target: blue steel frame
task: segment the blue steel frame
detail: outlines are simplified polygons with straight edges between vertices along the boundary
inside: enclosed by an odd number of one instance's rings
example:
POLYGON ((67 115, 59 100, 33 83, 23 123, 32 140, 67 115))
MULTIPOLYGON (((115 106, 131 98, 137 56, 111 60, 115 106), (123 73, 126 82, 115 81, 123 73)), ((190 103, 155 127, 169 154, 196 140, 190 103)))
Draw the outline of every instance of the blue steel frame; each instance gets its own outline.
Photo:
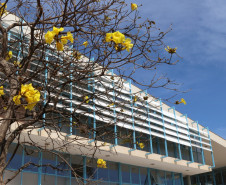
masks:
POLYGON ((133 108, 136 102, 133 102, 133 97, 132 93, 131 80, 129 80, 130 97, 131 105, 131 111, 132 119, 133 133, 133 147, 135 148, 130 149, 129 152, 136 150, 136 137, 135 130, 134 115, 134 109, 133 108))
POLYGON ((212 163, 213 163, 211 167, 208 168, 215 168, 215 164, 213 152, 211 141, 209 130, 209 128, 207 127, 202 129, 203 130, 205 130, 206 129, 208 134, 209 142, 211 151, 212 163))
MULTIPOLYGON (((153 153, 153 145, 152 141, 151 128, 150 120, 150 116, 149 111, 150 113, 149 108, 149 104, 147 100, 144 102, 146 102, 146 106, 148 121, 149 130, 150 138, 150 152, 146 153, 146 155, 149 155, 153 153)), ((145 96, 147 96, 147 90, 145 90, 145 96)))
POLYGON ((164 141, 165 145, 165 156, 160 157, 163 158, 161 159, 168 157, 168 150, 166 137, 165 126, 164 115, 163 115, 162 100, 160 99, 155 100, 160 102, 160 107, 162 119, 164 133, 165 143, 164 141))
POLYGON ((197 129, 198 133, 201 146, 202 160, 202 164, 199 164, 199 166, 201 166, 205 165, 205 158, 203 148, 202 141, 200 133, 198 121, 193 122, 192 124, 193 126, 193 123, 196 123, 197 125, 197 129))
MULTIPOLYGON (((168 109, 169 112, 170 109, 174 109, 173 110, 175 121, 177 136, 178 144, 179 158, 174 161, 176 162, 182 160, 181 150, 180 143, 179 135, 178 130, 178 126, 177 122, 176 117, 175 107, 172 107, 168 109)), ((177 155, 177 152, 176 153, 177 155)))
MULTIPOLYGON (((95 141, 96 137, 96 121, 95 114, 96 116, 95 109, 95 97, 94 95, 92 99, 93 105, 93 128, 94 130, 93 135, 93 139, 92 139, 87 143, 91 143, 95 141)), ((91 73, 91 77, 89 78, 88 79, 88 88, 89 92, 91 89, 93 94, 95 93, 95 81, 93 77, 93 73, 91 73), (91 84, 93 85, 90 85, 91 84)), ((90 62, 94 62, 94 58, 93 56, 90 60, 90 62)), ((88 118, 89 124, 91 124, 91 120, 90 117, 88 118)), ((91 109, 88 110, 91 111, 91 109)))
MULTIPOLYGON (((73 85, 72 80, 73 82, 72 70, 70 69, 70 81, 71 81, 70 84, 70 114, 71 112, 70 119, 70 124, 69 122, 70 126, 69 134, 66 136, 71 136, 73 131, 73 122, 72 124, 73 120, 72 115, 73 110, 72 103, 73 98, 72 91, 73 93, 72 89, 73 85)), ((72 50, 73 49, 73 45, 69 48, 72 50)), ((71 62, 70 67, 71 68, 72 68, 72 64, 71 62)), ((76 135, 76 132, 75 133, 76 135)))
POLYGON ((114 103, 113 107, 114 123, 114 141, 115 143, 109 147, 111 148, 118 145, 117 131, 116 118, 116 111, 115 100, 116 102, 115 95, 115 88, 114 77, 114 73, 113 68, 112 70, 107 72, 108 74, 109 72, 112 78, 112 84, 111 84, 113 89, 112 92, 113 94, 112 99, 112 103, 114 103))
POLYGON ((188 135, 190 143, 190 151, 191 161, 189 162, 186 163, 188 164, 194 163, 194 160, 192 148, 190 136, 189 124, 188 123, 187 114, 183 114, 181 117, 185 116, 187 127, 188 135))

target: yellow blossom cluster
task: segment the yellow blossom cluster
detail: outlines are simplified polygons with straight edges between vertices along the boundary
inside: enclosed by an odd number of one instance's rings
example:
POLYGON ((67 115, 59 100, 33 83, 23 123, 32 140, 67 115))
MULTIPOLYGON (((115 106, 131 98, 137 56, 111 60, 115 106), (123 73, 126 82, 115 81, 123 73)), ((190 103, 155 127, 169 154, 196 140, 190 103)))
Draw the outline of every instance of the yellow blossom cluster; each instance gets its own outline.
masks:
POLYGON ((7 14, 6 7, 7 9, 7 7, 6 3, 1 3, 0 8, 0 16, 4 15, 2 14, 7 14))
POLYGON ((171 54, 176 53, 177 48, 170 48, 168 45, 167 48, 165 48, 166 51, 171 54))
POLYGON ((21 68, 22 66, 19 61, 14 61, 14 65, 17 67, 21 68))
POLYGON ((107 168, 106 163, 107 162, 102 159, 98 159, 97 162, 97 167, 100 168, 107 168))
POLYGON ((45 35, 45 39, 46 43, 51 44, 55 39, 56 43, 56 47, 58 51, 63 51, 64 49, 64 45, 67 44, 68 40, 69 40, 72 44, 74 40, 72 35, 71 32, 67 32, 67 35, 61 36, 59 39, 59 33, 65 30, 64 29, 63 27, 59 28, 53 27, 53 30, 52 31, 48 31, 45 35))
POLYGON ((0 96, 4 95, 4 87, 2 86, 0 86, 0 96))
POLYGON ((137 10, 137 6, 138 8, 137 4, 133 3, 131 3, 131 7, 132 11, 137 10))
POLYGON ((137 141, 137 145, 142 149, 145 147, 144 143, 138 143, 137 141))
POLYGON ((89 104, 87 103, 89 103, 89 98, 90 97, 86 96, 84 98, 85 103, 89 104))
POLYGON ((178 99, 175 103, 175 104, 179 104, 184 103, 182 104, 186 105, 186 102, 184 98, 181 98, 181 100, 179 102, 178 99))
POLYGON ((31 85, 33 84, 27 84, 23 85, 22 83, 21 88, 21 89, 19 93, 19 94, 13 97, 13 101, 14 101, 16 105, 20 105, 21 103, 21 98, 25 98, 27 104, 25 105, 24 106, 25 110, 26 109, 32 110, 37 103, 38 102, 40 101, 40 92, 31 85))
POLYGON ((137 96, 134 96, 133 101, 133 103, 137 102, 138 98, 137 96))
POLYGON ((115 44, 115 49, 118 51, 124 50, 126 49, 129 53, 130 51, 130 50, 133 46, 132 42, 131 44, 131 39, 127 38, 125 40, 125 35, 121 33, 118 31, 117 31, 113 33, 107 33, 105 39, 106 42, 114 42, 115 44))
POLYGON ((7 61, 12 58, 12 55, 13 57, 12 51, 9 51, 7 55, 5 60, 7 61))
POLYGON ((86 42, 83 42, 82 46, 83 44, 86 48, 88 45, 88 41, 84 41, 86 42))

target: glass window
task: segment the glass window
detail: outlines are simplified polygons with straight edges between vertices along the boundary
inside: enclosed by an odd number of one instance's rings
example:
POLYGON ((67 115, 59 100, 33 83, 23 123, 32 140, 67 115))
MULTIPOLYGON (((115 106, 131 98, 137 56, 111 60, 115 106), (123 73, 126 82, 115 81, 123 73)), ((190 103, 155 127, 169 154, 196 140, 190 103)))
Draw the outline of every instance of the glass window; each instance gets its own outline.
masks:
POLYGON ((207 177, 207 183, 208 185, 211 184, 212 185, 213 183, 213 179, 212 174, 208 174, 207 177))
POLYGON ((199 179, 200 185, 205 185, 206 183, 205 184, 206 180, 206 175, 205 174, 203 175, 199 175, 199 179))
POLYGON ((87 158, 86 165, 86 171, 88 180, 93 179, 98 179, 97 172, 97 160, 93 158, 87 158))
POLYGON ((222 179, 221 176, 221 171, 216 171, 215 174, 215 180, 217 185, 223 185, 222 179))
MULTIPOLYGON (((81 156, 74 155, 72 156, 71 157, 71 165, 76 174, 77 175, 82 178, 83 178, 83 157, 81 156)), ((74 177, 76 176, 72 173, 74 172, 71 172, 73 178, 74 177)))
POLYGON ((151 181, 152 185, 163 184, 164 184, 164 181, 162 181, 164 178, 164 172, 162 172, 157 170, 151 169, 150 172, 151 177, 151 181), (161 172, 161 174, 159 173, 161 172))
POLYGON ((108 181, 109 177, 108 179, 108 169, 106 168, 98 168, 98 180, 103 181, 108 181))
MULTIPOLYGON (((83 184, 82 180, 78 178, 72 178, 71 181, 71 185, 78 185, 83 184)), ((51 185, 50 183, 49 185, 51 185)))
POLYGON ((181 179, 181 175, 176 173, 174 173, 174 177, 175 185, 182 185, 181 179))
POLYGON ((119 176, 118 167, 118 163, 111 162, 107 162, 107 166, 109 173, 109 181, 114 182, 118 182, 119 181, 119 177, 117 176, 119 176))
POLYGON ((56 167, 56 158, 54 154, 47 152, 42 152, 42 163, 44 166, 42 168, 42 173, 47 174, 54 174, 56 173, 54 167, 56 167))
POLYGON ((222 171, 223 180, 225 185, 226 185, 226 169, 222 171))
POLYGON ((188 146, 182 145, 181 144, 181 149, 182 159, 189 161, 190 161, 190 154, 189 150, 190 150, 188 146))
POLYGON ((68 163, 70 160, 70 155, 68 154, 61 154, 61 155, 63 159, 61 159, 58 155, 57 160, 57 174, 63 176, 70 176, 70 172, 71 173, 68 165, 65 161, 65 159, 68 163))
POLYGON ((139 168, 137 167, 131 166, 131 170, 132 184, 140 184, 139 173, 139 168))
MULTIPOLYGON (((24 160, 25 164, 30 162, 31 163, 35 163, 33 164, 39 165, 39 151, 37 149, 33 149, 29 147, 25 147, 24 149, 25 157, 24 155, 24 160)), ((28 171, 38 172, 38 167, 34 165, 30 164, 32 165, 30 165, 26 168, 23 170, 28 171)))
POLYGON ((150 135, 138 132, 136 132, 136 136, 137 148, 139 150, 141 150, 150 152, 150 135), (144 147, 142 148, 141 149, 139 143, 143 143, 144 147))
POLYGON ((179 158, 179 155, 177 155, 178 151, 177 153, 178 149, 177 144, 178 146, 178 144, 168 141, 167 143, 168 153, 168 154, 170 157, 179 158))
POLYGON ((131 130, 120 127, 117 127, 118 131, 118 143, 119 145, 131 148, 133 148, 133 131, 131 130))
POLYGON ((122 181, 124 183, 130 183, 130 167, 131 166, 122 164, 121 167, 122 181))
POLYGON ((147 169, 145 168, 140 168, 140 177, 141 185, 148 185, 149 184, 148 180, 148 176, 147 169))
POLYGON ((62 177, 58 176, 57 179, 57 185, 70 185, 70 178, 68 177, 62 177))
POLYGON ((172 172, 164 172, 166 173, 166 177, 165 181, 167 185, 173 185, 173 176, 172 172))
POLYGON ((193 176, 189 179, 191 179, 191 185, 196 185, 196 176, 193 176))
MULTIPOLYGON (((17 149, 16 153, 11 161, 7 167, 9 169, 19 169, 21 167, 22 163, 22 156, 23 150, 21 146, 17 149)), ((13 145, 10 145, 8 154, 7 155, 7 161, 8 161, 16 149, 16 144, 11 144, 13 145)))
MULTIPOLYGON (((21 183, 21 174, 18 174, 14 179, 7 184, 8 185, 20 185, 21 183)), ((4 180, 7 179, 11 179, 11 177, 16 173, 13 171, 5 170, 4 175, 4 180)))
POLYGON ((42 185, 55 185, 55 183, 57 179, 55 178, 58 178, 53 175, 50 175, 42 174, 42 179, 41 177, 42 185))
POLYGON ((165 140, 161 138, 157 138, 157 142, 159 146, 160 151, 159 151, 161 155, 165 155, 165 140))
POLYGON ((38 185, 38 173, 33 173, 23 172, 22 185, 31 185, 31 181, 32 183, 32 185, 38 185))

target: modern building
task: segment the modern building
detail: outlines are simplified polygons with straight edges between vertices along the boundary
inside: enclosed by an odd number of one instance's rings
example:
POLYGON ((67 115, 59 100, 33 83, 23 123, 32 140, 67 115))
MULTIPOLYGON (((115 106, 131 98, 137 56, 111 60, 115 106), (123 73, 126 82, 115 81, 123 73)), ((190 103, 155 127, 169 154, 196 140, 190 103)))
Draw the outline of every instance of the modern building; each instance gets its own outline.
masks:
MULTIPOLYGON (((67 122, 60 119, 56 119, 56 123, 61 125, 60 135, 55 132, 48 132, 48 127, 24 131, 19 139, 25 143, 31 139, 48 150, 54 147, 56 150, 54 154, 47 152, 42 152, 25 144, 24 147, 19 147, 13 159, 8 166, 4 176, 5 180, 9 177, 21 166, 27 163, 32 163, 30 166, 22 170, 16 178, 8 184, 13 185, 65 185, 73 185, 83 183, 87 184, 136 185, 194 185, 201 184, 226 185, 226 141, 202 125, 183 114, 170 107, 159 99, 153 97, 135 86, 129 81, 117 81, 117 76, 110 70, 106 75, 97 79, 92 77, 78 84, 70 83, 62 94, 62 101, 57 105, 59 109, 63 106, 69 106, 65 109, 69 112, 77 106, 76 116, 79 118, 79 122, 84 125, 92 131, 86 132, 75 124, 75 120, 71 117, 67 122), (97 168, 97 159, 102 158, 107 161, 107 168, 97 168), (84 178, 75 178, 68 165, 69 163, 78 175, 84 178), (84 95, 89 97, 89 101, 84 103, 84 95), (65 161, 56 153, 61 153, 67 161, 65 161), (61 147, 63 145, 67 145, 66 149, 61 147), (76 136, 77 140, 71 140, 76 136), (103 132, 107 133, 102 136, 103 132)), ((10 41, 18 39, 21 35, 21 27, 12 31, 10 35, 10 41)), ((32 82, 38 84, 41 80, 48 81, 48 70, 46 73, 40 74, 40 79, 32 82)), ((51 52, 45 55, 47 60, 59 59, 57 55, 51 52)), ((12 20, 16 21, 17 17, 9 15, 4 23, 6 27, 12 20)), ((11 146, 8 159, 13 155, 16 144, 11 146)), ((81 65, 93 61, 86 58, 82 57, 81 65)), ((18 122, 12 125, 11 130, 15 129, 18 124, 22 124, 18 122)), ((38 64, 34 61, 31 65, 31 70, 38 64)), ((15 50, 15 46, 9 46, 11 50, 15 50)), ((18 52, 13 52, 14 55, 18 55, 18 52)), ((46 97, 45 91, 43 91, 44 97, 46 97)))

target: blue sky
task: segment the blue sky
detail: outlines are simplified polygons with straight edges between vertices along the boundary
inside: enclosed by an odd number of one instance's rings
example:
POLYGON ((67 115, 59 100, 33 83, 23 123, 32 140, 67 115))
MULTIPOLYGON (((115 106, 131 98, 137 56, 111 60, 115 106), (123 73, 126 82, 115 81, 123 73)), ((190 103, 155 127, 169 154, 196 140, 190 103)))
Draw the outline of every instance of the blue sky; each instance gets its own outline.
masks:
MULTIPOLYGON (((138 9, 143 17, 147 17, 155 21, 157 26, 163 30, 167 30, 171 23, 173 30, 166 36, 165 43, 169 46, 178 48, 177 52, 181 56, 180 63, 172 67, 162 68, 163 72, 178 82, 183 83, 181 90, 190 90, 187 94, 182 94, 177 98, 184 97, 187 102, 187 106, 181 105, 176 106, 176 109, 183 113, 187 113, 190 118, 194 120, 198 120, 201 125, 208 126, 210 130, 218 134, 222 137, 226 139, 226 115, 225 111, 226 99, 226 43, 226 1, 222 0, 191 0, 187 1, 183 0, 143 0, 141 1, 135 0, 132 2, 144 5, 138 9)), ((160 89, 149 93, 159 97, 166 97, 169 92, 160 89)), ((147 78, 147 73, 143 74, 140 74, 140 78, 147 78)))

